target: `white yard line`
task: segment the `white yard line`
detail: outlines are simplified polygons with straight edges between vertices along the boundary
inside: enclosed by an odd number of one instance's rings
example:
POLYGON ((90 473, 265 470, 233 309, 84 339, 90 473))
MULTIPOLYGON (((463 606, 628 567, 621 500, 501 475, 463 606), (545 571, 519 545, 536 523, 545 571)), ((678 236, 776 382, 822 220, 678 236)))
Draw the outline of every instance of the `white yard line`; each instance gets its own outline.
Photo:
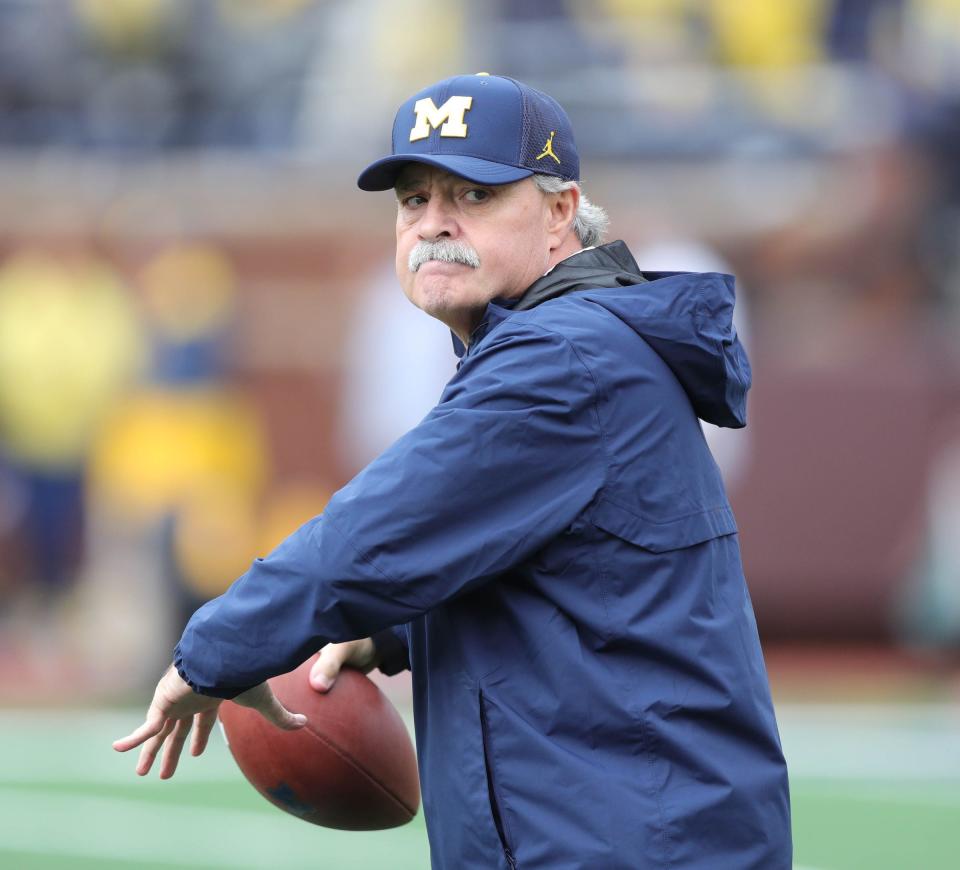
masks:
POLYGON ((894 780, 925 782, 960 783, 960 744, 956 736, 960 730, 960 705, 824 705, 784 704, 778 706, 777 711, 783 747, 793 777, 799 779, 852 780, 894 780))

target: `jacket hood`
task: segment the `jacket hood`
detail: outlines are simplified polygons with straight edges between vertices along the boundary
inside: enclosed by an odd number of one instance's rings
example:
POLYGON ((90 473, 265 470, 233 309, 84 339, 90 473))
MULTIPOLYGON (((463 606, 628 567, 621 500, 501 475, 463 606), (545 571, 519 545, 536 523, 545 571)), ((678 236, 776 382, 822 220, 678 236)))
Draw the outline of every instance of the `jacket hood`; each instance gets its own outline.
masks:
POLYGON ((693 273, 641 272, 624 241, 616 242, 582 251, 567 258, 532 285, 513 304, 491 305, 508 317, 510 312, 529 310, 546 301, 578 291, 626 323, 658 353, 681 383, 700 419, 719 426, 741 429, 746 423, 746 395, 751 383, 751 367, 733 324, 735 293, 733 276, 719 273, 693 273))

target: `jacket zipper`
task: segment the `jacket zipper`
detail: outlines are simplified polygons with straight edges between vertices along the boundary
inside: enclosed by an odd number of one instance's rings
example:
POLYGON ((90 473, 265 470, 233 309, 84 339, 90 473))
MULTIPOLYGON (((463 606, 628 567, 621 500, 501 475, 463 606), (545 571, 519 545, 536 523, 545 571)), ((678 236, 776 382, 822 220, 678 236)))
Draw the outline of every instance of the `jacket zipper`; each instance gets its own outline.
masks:
POLYGON ((517 870, 517 864, 507 840, 505 833, 490 760, 488 751, 489 745, 489 730, 483 700, 482 690, 479 694, 479 702, 484 761, 491 807, 494 822, 504 855, 511 870, 517 870))

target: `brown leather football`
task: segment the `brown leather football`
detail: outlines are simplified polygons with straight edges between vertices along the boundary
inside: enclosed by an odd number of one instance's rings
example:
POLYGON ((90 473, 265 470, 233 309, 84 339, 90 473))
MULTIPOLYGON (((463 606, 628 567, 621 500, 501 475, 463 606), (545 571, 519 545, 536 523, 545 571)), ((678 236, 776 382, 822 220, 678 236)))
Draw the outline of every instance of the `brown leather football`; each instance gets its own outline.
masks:
POLYGON ((329 693, 321 694, 309 687, 308 676, 316 655, 291 672, 268 681, 274 692, 288 711, 307 715, 307 726, 295 731, 284 731, 272 725, 255 711, 228 701, 220 706, 220 717, 230 751, 244 775, 265 798, 283 810, 311 823, 346 830, 378 830, 404 825, 416 815, 420 800, 419 780, 414 748, 400 714, 374 683, 357 670, 343 669, 329 693))

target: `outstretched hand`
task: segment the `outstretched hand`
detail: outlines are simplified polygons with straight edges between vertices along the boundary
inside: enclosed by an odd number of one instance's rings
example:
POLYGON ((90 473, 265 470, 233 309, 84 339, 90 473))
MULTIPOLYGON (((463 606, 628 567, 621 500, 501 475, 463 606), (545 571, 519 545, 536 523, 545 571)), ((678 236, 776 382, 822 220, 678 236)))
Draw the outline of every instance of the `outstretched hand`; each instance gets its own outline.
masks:
MULTIPOLYGON (((182 678, 172 665, 158 683, 144 723, 129 735, 113 742, 115 751, 124 752, 142 745, 136 771, 141 777, 149 773, 160 748, 164 748, 159 774, 161 779, 173 777, 188 734, 195 725, 191 742, 191 754, 198 757, 205 749, 216 720, 221 699, 196 693, 182 678)), ((279 728, 286 730, 294 730, 306 724, 306 716, 287 711, 280 703, 267 683, 262 683, 233 698, 235 702, 254 709, 279 728)))

